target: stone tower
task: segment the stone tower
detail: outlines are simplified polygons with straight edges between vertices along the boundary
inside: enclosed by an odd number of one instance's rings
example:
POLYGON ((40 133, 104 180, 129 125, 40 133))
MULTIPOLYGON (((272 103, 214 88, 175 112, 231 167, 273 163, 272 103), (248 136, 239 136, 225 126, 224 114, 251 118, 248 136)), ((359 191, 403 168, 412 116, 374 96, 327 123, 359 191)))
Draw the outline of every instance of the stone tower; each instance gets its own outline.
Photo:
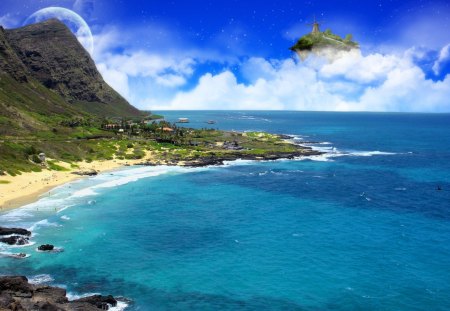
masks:
POLYGON ((312 34, 316 34, 320 33, 319 25, 320 25, 319 23, 315 22, 311 25, 313 25, 312 34))

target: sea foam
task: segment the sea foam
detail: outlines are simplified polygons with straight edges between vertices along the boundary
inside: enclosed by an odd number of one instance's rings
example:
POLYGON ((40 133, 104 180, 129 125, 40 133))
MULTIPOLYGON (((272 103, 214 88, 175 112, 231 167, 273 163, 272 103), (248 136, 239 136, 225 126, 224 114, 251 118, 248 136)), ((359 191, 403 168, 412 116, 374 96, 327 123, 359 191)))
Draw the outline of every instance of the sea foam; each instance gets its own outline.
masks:
POLYGON ((40 274, 30 277, 28 277, 28 280, 30 284, 36 284, 34 285, 40 284, 44 284, 49 283, 54 281, 53 277, 51 275, 47 274, 40 274))

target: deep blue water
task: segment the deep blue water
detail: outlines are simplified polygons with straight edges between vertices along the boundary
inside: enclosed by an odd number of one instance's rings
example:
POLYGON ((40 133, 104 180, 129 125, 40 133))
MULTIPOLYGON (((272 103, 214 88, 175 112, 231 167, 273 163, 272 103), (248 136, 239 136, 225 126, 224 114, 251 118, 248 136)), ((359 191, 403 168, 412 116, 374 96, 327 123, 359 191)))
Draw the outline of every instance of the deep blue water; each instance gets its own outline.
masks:
POLYGON ((220 167, 194 169, 157 167, 132 167, 80 181, 59 188, 38 202, 12 212, 0 214, 0 225, 34 227, 33 241, 40 244, 49 242, 65 249, 63 253, 36 253, 35 246, 2 250, 6 252, 24 251, 32 255, 22 260, 0 257, 0 274, 24 274, 34 279, 67 286, 69 292, 76 295, 98 292, 124 296, 133 299, 127 310, 450 310, 450 114, 317 113, 309 112, 162 112, 170 120, 188 116, 193 127, 208 127, 206 120, 218 121, 213 127, 231 130, 260 130, 297 135, 299 140, 321 142, 314 147, 336 151, 332 155, 292 161, 258 162, 239 162, 220 167))

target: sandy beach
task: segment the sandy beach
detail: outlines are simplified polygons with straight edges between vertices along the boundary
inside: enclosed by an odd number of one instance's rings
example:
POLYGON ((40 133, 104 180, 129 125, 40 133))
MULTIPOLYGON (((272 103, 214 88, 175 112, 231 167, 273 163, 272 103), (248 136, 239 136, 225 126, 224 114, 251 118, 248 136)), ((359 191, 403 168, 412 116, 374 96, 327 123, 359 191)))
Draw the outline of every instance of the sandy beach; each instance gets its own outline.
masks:
MULTIPOLYGON (((99 173, 111 170, 128 165, 135 165, 143 162, 143 159, 135 160, 125 160, 115 159, 111 160, 86 162, 81 162, 75 163, 79 168, 71 168, 67 163, 59 162, 56 164, 66 167, 68 171, 56 171, 44 169, 40 172, 28 172, 15 176, 1 176, 0 191, 0 211, 15 208, 37 201, 41 195, 58 186, 74 180, 87 177, 74 174, 74 172, 79 171, 95 170, 99 173)), ((148 159, 150 153, 147 153, 145 159, 148 159)))

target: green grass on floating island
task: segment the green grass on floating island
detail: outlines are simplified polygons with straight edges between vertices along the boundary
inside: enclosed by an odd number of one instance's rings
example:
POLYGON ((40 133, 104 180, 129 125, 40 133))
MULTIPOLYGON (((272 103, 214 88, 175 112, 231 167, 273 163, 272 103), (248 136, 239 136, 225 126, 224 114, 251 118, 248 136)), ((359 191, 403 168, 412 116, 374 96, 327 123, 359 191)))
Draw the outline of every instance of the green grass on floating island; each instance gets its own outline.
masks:
POLYGON ((0 176, 5 174, 16 175, 25 172, 48 170, 65 171, 78 168, 77 162, 86 161, 122 159, 128 160, 141 159, 147 163, 146 152, 150 152, 154 159, 153 164, 178 164, 185 161, 190 162, 213 158, 230 159, 272 156, 279 156, 283 154, 306 152, 310 150, 286 142, 278 135, 260 132, 233 132, 210 129, 195 129, 180 127, 165 121, 149 123, 145 122, 138 123, 130 122, 111 129, 104 129, 105 122, 73 122, 69 119, 62 123, 60 119, 58 124, 67 124, 56 131, 37 131, 34 136, 26 134, 21 137, 15 137, 7 136, 0 141, 0 176), (40 156, 41 152, 45 154, 46 159, 45 163, 41 163, 40 156), (123 126, 123 131, 118 130, 123 126))
POLYGON ((331 47, 340 50, 350 50, 354 48, 359 48, 359 44, 353 40, 352 34, 349 34, 344 38, 332 33, 328 28, 325 32, 314 33, 310 33, 302 37, 298 40, 296 44, 291 47, 290 50, 295 51, 311 51, 313 48, 316 49, 331 47))

